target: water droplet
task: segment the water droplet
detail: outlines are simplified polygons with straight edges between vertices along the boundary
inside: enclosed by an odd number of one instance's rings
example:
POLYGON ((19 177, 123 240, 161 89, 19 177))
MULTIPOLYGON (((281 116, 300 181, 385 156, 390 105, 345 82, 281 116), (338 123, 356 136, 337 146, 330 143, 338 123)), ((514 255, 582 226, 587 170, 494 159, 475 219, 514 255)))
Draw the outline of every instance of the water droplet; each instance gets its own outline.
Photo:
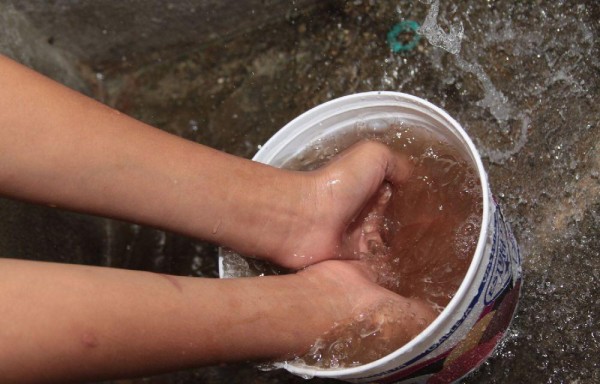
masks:
POLYGON ((212 232, 213 235, 216 235, 219 230, 221 226, 222 222, 220 219, 213 227, 212 232))

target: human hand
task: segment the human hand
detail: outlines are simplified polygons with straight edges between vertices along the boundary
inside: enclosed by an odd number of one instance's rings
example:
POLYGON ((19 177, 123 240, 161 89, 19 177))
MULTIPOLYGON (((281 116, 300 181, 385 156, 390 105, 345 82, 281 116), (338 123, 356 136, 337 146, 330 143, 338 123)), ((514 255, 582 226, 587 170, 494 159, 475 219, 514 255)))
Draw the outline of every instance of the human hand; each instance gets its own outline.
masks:
POLYGON ((365 141, 353 146, 335 157, 323 167, 307 173, 309 188, 301 207, 301 219, 297 222, 290 235, 281 245, 281 249, 269 260, 283 266, 296 269, 325 260, 336 258, 343 259, 358 259, 360 254, 368 251, 371 242, 381 242, 380 234, 384 211, 391 196, 391 189, 389 184, 398 185, 408 178, 412 167, 407 158, 394 152, 381 143, 365 141))
POLYGON ((330 260, 308 267, 297 274, 320 287, 324 293, 322 298, 328 299, 329 303, 325 309, 315 308, 327 316, 329 311, 333 311, 332 319, 337 319, 334 326, 316 340, 311 347, 301 358, 307 364, 324 368, 334 368, 368 363, 384 356, 399 348, 411 340, 433 321, 437 315, 430 306, 418 299, 410 299, 393 293, 376 284, 377 276, 367 263, 360 261, 350 261, 330 260))

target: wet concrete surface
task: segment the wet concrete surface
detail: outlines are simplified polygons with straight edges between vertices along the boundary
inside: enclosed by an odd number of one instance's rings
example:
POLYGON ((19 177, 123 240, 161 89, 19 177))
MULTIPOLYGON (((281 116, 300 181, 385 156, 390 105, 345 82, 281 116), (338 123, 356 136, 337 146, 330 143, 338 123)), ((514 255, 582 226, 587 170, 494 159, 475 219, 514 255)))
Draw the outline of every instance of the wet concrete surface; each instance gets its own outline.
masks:
MULTIPOLYGON (((405 1, 385 2, 363 1, 336 2, 318 12, 293 14, 259 28, 196 47, 188 45, 153 55, 151 60, 83 61, 80 65, 94 97, 152 125, 187 138, 240 156, 252 157, 260 145, 288 121, 309 108, 336 97, 362 91, 391 90, 415 94, 441 106, 465 127, 483 156, 493 191, 501 204, 522 248, 524 281, 518 313, 505 340, 486 364, 461 382, 468 383, 600 383, 600 160, 600 49, 598 43, 600 24, 600 4, 595 1, 443 1, 435 15, 436 1, 405 1), (399 54, 391 53, 385 36, 392 26, 401 20, 414 20, 427 27, 415 49, 399 54)), ((104 226, 101 255, 83 262, 196 276, 216 276, 216 246, 144 227, 109 221, 104 226)), ((305 381, 281 371, 260 372, 251 363, 207 368, 136 380, 114 381, 120 383, 300 383, 305 381)), ((335 382, 315 378, 314 383, 335 382)))

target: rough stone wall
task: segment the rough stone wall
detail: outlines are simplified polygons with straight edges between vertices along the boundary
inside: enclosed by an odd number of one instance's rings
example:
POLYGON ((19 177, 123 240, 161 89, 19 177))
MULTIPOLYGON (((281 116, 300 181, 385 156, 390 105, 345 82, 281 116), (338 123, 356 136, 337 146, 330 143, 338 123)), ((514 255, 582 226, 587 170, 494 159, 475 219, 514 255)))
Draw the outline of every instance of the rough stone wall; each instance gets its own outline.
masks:
POLYGON ((49 43, 47 38, 29 18, 11 4, 0 2, 0 53, 12 58, 49 76, 66 85, 81 91, 86 91, 87 87, 80 77, 76 67, 74 57, 65 50, 56 47, 49 43))
POLYGON ((5 0, 29 19, 45 38, 49 42, 78 56, 82 61, 104 62, 122 58, 129 59, 137 59, 157 50, 163 51, 171 46, 197 45, 215 39, 242 33, 281 18, 292 16, 300 11, 316 6, 323 6, 326 2, 314 0, 299 0, 295 1, 279 0, 187 0, 183 1, 137 0, 122 1, 106 0, 93 1, 79 0, 31 0, 27 1, 5 0))

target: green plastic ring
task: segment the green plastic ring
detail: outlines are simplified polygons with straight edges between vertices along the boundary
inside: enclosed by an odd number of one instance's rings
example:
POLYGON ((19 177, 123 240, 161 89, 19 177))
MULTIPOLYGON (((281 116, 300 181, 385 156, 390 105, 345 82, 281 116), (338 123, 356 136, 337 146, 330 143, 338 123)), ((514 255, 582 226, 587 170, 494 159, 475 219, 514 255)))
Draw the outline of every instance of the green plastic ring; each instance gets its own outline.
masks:
POLYGON ((403 52, 409 51, 414 49, 417 45, 421 37, 417 32, 421 25, 418 22, 410 20, 405 20, 393 26, 391 30, 387 33, 387 41, 391 48, 394 53, 403 52), (408 43, 404 44, 398 41, 398 36, 405 32, 414 32, 414 36, 408 43))

